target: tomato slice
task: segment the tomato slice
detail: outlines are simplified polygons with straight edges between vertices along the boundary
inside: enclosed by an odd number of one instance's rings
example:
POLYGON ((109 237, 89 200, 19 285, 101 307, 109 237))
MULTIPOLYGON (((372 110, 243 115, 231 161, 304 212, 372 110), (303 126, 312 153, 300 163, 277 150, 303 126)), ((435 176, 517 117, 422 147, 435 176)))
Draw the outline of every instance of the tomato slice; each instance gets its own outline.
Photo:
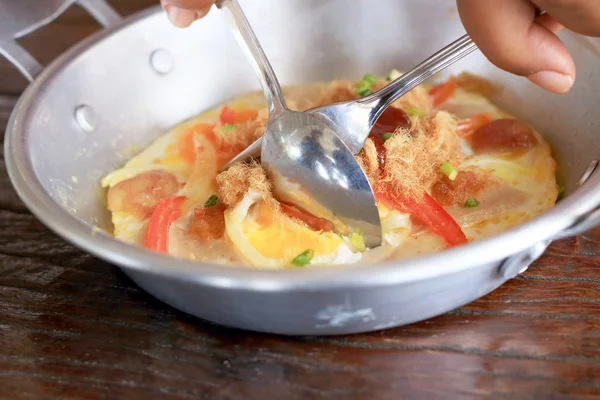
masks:
POLYGON ((413 197, 406 197, 394 194, 384 188, 375 190, 377 199, 390 208, 407 213, 419 219, 427 225, 431 231, 443 238, 449 246, 456 246, 468 243, 466 236, 459 225, 455 221, 440 204, 427 193, 423 192, 421 196, 413 197))
POLYGON ((219 118, 220 121, 223 125, 228 124, 235 124, 236 122, 236 112, 226 105, 221 111, 219 118))
POLYGON ((282 212, 291 218, 297 219, 301 221, 305 224, 311 229, 317 231, 331 232, 334 231, 334 227, 333 223, 325 219, 317 217, 309 213, 294 206, 284 203, 280 203, 282 212))
POLYGON ((225 105, 221 111, 219 119, 222 125, 229 124, 242 124, 254 119, 258 116, 258 111, 254 109, 245 109, 236 111, 225 105))
POLYGON ((458 87, 457 81, 454 77, 450 77, 448 81, 429 90, 429 94, 432 99, 433 105, 434 107, 438 107, 447 101, 454 93, 458 87))
POLYGON ((471 117, 459 120, 457 126, 457 132, 459 136, 463 137, 467 137, 471 135, 481 128, 494 120, 493 116, 488 113, 483 113, 471 117))
POLYGON ((181 207, 186 198, 185 196, 178 196, 165 199, 158 203, 151 217, 146 235, 145 246, 148 249, 163 253, 168 253, 168 248, 169 230, 172 223, 180 217, 182 212, 181 207))

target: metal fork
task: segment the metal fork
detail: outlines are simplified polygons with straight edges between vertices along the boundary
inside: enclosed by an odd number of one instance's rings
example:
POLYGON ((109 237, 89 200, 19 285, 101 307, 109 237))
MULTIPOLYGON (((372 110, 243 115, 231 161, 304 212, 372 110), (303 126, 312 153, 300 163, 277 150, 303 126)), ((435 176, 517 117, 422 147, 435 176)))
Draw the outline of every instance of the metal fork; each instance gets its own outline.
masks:
MULTIPOLYGON (((478 48, 467 34, 460 38, 433 55, 377 92, 358 100, 338 103, 305 111, 333 126, 338 136, 353 153, 358 153, 362 148, 364 143, 377 120, 388 107, 402 96, 437 73, 473 52, 478 48)), ((262 143, 262 138, 260 138, 222 167, 223 171, 234 163, 246 160, 260 156, 262 143)))

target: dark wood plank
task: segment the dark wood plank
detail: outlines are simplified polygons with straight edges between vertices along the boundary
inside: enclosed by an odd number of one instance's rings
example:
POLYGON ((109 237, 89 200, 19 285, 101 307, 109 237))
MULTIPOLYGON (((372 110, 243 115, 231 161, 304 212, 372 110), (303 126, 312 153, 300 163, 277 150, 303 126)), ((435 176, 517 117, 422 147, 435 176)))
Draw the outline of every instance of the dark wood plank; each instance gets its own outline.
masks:
MULTIPOLYGON (((375 333, 331 338, 298 337, 288 338, 248 333, 217 327, 174 310, 147 295, 115 267, 87 255, 52 234, 27 211, 10 186, 2 158, 0 157, 0 333, 0 399, 291 399, 447 399, 508 398, 531 399, 595 399, 600 397, 600 230, 553 244, 545 255, 523 275, 481 299, 445 315, 413 325, 375 333)), ((15 97, 0 97, 0 127, 4 126, 15 97)))
POLYGON ((0 94, 0 141, 3 141, 3 135, 10 116, 12 110, 16 103, 17 99, 15 96, 10 96, 4 95, 4 96, 0 94))

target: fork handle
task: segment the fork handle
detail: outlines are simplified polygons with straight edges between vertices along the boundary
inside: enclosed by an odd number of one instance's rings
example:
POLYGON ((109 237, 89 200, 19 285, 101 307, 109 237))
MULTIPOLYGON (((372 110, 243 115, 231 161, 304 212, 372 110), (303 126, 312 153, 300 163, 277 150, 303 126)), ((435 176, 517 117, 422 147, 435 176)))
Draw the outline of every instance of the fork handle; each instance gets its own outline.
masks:
POLYGON ((434 75, 476 50, 477 46, 468 35, 465 35, 433 55, 377 92, 358 101, 358 102, 370 107, 371 111, 369 119, 370 128, 372 128, 385 109, 402 96, 422 83, 434 75))

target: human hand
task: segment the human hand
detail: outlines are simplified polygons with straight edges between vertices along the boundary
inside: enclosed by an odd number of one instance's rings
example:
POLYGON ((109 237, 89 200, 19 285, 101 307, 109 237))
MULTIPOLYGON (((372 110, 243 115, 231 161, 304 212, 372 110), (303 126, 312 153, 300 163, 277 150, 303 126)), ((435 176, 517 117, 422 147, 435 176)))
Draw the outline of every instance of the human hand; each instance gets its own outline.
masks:
POLYGON ((187 27, 193 23, 196 20, 205 16, 215 2, 215 0, 161 0, 161 4, 167 13, 172 24, 178 27, 183 28, 187 27))
POLYGON ((598 0, 504 0, 500 1, 482 0, 457 0, 460 17, 467 31, 488 59, 498 67, 515 74, 525 76, 532 82, 545 89, 558 93, 565 93, 572 87, 576 74, 574 62, 567 49, 556 34, 564 27, 582 35, 593 36, 600 36, 600 5, 598 0), (546 14, 536 17, 536 6, 546 11, 546 14))
MULTIPOLYGON (((531 81, 541 87, 554 92, 566 93, 574 84, 576 73, 574 63, 567 49, 556 35, 564 26, 577 33, 590 36, 600 36, 600 8, 597 0, 504 0, 500 1, 482 0, 457 0, 460 17, 466 29, 485 56, 498 67, 515 74, 525 76, 531 81), (545 15, 536 17, 536 6, 546 11, 545 15)), ((160 0, 172 23, 179 27, 186 27, 208 13, 215 0, 160 0)))

